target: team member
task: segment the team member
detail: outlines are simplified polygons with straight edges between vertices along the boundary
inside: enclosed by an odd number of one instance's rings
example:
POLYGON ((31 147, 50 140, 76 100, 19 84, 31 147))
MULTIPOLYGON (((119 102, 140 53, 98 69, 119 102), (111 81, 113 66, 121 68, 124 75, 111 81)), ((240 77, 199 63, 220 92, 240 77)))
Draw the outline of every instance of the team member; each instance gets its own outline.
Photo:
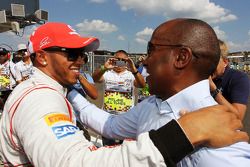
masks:
MULTIPOLYGON (((172 119, 178 119, 180 110, 185 109, 191 111, 196 110, 202 107, 211 106, 217 104, 210 94, 208 77, 213 73, 219 60, 220 52, 218 40, 214 31, 208 24, 200 20, 192 19, 175 19, 164 23, 155 30, 148 45, 148 56, 144 64, 147 68, 148 75, 147 80, 150 92, 155 95, 148 98, 143 101, 126 113, 122 115, 117 116, 105 114, 93 105, 86 103, 84 98, 80 99, 81 96, 76 96, 72 101, 73 104, 80 113, 81 118, 85 124, 89 125, 97 131, 107 137, 120 139, 129 137, 135 138, 142 133, 153 129, 157 129, 172 119)), ((177 166, 200 167, 205 167, 218 166, 233 167, 235 166, 248 167, 250 163, 250 145, 244 141, 230 146, 219 149, 197 148, 193 154, 188 156, 181 161, 177 166)), ((192 126, 192 120, 189 125, 192 126)), ((203 122, 204 125, 208 122, 203 122)), ((216 127, 219 129, 222 127, 216 127)))

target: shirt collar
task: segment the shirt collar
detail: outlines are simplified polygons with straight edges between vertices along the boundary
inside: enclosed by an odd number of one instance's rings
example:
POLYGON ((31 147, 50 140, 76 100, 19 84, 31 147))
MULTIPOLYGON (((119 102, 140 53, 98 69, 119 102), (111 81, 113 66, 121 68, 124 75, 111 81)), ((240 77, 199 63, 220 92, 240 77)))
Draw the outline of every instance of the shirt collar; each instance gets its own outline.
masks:
POLYGON ((192 85, 188 87, 174 95, 167 99, 168 100, 162 101, 161 99, 157 98, 156 99, 156 103, 159 110, 160 114, 172 113, 173 112, 177 120, 180 116, 179 115, 180 110, 184 109, 188 109, 190 111, 195 110, 198 108, 200 108, 200 106, 198 106, 204 98, 211 96, 210 94, 209 83, 208 79, 206 79, 192 85))
POLYGON ((31 78, 33 81, 33 83, 38 84, 46 84, 53 87, 53 88, 58 89, 56 90, 63 94, 66 95, 67 91, 67 89, 65 88, 56 81, 37 68, 36 67, 32 67, 34 68, 34 75, 31 76, 31 78))
POLYGON ((126 69, 125 71, 124 71, 120 73, 115 72, 112 68, 111 72, 116 74, 119 75, 123 75, 128 73, 131 72, 126 69))
POLYGON ((25 66, 29 66, 33 65, 31 60, 29 63, 30 64, 26 64, 23 60, 19 61, 25 66))

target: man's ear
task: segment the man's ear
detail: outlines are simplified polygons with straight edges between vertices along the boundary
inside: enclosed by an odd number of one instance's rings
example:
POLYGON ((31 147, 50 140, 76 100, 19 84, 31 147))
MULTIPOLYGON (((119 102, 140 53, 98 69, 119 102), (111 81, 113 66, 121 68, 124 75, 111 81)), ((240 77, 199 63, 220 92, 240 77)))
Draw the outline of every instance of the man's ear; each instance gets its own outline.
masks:
POLYGON ((48 61, 47 59, 47 55, 45 51, 41 50, 40 50, 36 52, 36 62, 41 66, 46 66, 48 61))
POLYGON ((229 63, 229 62, 227 58, 223 58, 223 61, 225 65, 225 68, 229 63))
POLYGON ((178 50, 178 55, 176 57, 175 62, 174 64, 177 69, 181 69, 184 68, 191 62, 192 58, 192 53, 191 49, 186 47, 183 47, 178 50))

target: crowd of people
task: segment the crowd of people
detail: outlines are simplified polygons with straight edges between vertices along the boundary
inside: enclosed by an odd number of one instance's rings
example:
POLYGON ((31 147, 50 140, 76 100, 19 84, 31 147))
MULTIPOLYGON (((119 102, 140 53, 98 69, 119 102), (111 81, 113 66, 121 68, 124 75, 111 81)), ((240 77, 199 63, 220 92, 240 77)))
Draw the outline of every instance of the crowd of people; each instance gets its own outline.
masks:
POLYGON ((2 112, 4 104, 6 101, 9 95, 16 86, 17 85, 23 81, 29 79, 33 72, 33 66, 29 55, 27 51, 27 48, 25 44, 20 44, 19 43, 17 52, 13 54, 13 56, 12 57, 10 51, 5 48, 1 47, 0 48, 0 94, 1 92, 0 99, 0 109, 2 112))
POLYGON ((219 40, 211 26, 202 20, 178 18, 162 23, 154 31, 147 47, 147 56, 143 57, 137 67, 126 51, 120 49, 91 75, 83 71, 81 67, 89 61, 87 53, 99 49, 99 40, 94 37, 81 37, 71 26, 64 23, 49 22, 39 27, 33 32, 27 45, 22 44, 18 45, 18 50, 12 60, 8 51, 4 48, 0 48, 1 95, 3 110, 0 126, 1 133, 0 140, 0 154, 5 166, 67 167, 84 166, 131 166, 204 167, 219 166, 232 167, 236 166, 248 167, 250 163, 250 147, 248 143, 249 137, 247 133, 241 130, 243 126, 242 121, 246 112, 249 95, 249 77, 244 73, 230 69, 227 58, 228 52, 227 46, 223 41, 219 40), (97 82, 104 83, 103 94, 103 107, 99 108, 87 100, 86 95, 92 99, 97 99, 99 93, 95 86, 97 82), (98 148, 89 140, 88 127, 103 136, 103 147, 98 148), (138 104, 135 103, 134 87, 140 88, 143 92, 138 104))

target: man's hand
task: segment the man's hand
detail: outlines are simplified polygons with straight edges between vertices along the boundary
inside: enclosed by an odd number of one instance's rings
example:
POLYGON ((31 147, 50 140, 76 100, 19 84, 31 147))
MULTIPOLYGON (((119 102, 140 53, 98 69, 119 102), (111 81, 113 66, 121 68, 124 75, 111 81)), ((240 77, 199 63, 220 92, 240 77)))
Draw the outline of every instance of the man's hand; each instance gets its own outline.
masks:
POLYGON ((209 81, 210 91, 213 91, 217 88, 215 84, 212 79, 213 79, 211 75, 209 78, 209 81))
POLYGON ((127 63, 128 65, 128 70, 132 72, 133 73, 134 73, 138 70, 137 69, 133 61, 129 56, 128 58, 124 59, 127 63))
POLYGON ((114 68, 115 67, 115 63, 116 59, 114 58, 110 58, 105 62, 104 67, 105 69, 110 70, 114 68))
POLYGON ((198 110, 193 112, 188 113, 182 116, 178 121, 181 126, 184 130, 191 143, 195 146, 201 145, 215 148, 227 146, 235 143, 241 141, 248 141, 249 137, 246 132, 239 131, 242 129, 243 125, 238 116, 236 112, 231 112, 227 107, 220 105, 216 105, 198 110))

